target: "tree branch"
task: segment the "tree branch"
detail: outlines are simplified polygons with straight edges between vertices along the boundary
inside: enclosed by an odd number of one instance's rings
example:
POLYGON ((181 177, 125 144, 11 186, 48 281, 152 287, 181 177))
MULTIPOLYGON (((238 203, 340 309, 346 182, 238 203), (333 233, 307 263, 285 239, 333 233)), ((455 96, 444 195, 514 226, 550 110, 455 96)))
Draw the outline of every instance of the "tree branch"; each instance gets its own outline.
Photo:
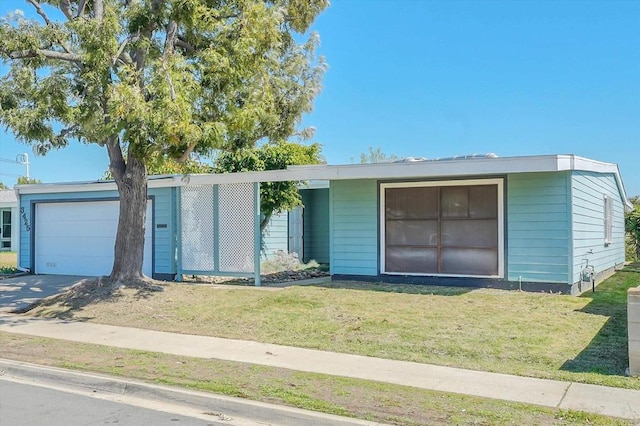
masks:
POLYGON ((104 14, 104 5, 103 0, 95 0, 93 1, 94 9, 94 13, 96 20, 100 23, 102 23, 104 14))
POLYGON ((182 163, 186 161, 189 157, 195 148, 197 143, 198 142, 193 142, 193 143, 189 145, 185 151, 176 161, 180 163, 182 163))
POLYGON ((179 47, 190 53, 194 52, 195 50, 194 46, 179 37, 175 40, 175 46, 179 47))
MULTIPOLYGON (((76 17, 81 18, 79 17, 84 17, 84 11, 86 3, 86 0, 80 0, 78 4, 77 14, 76 17)), ((67 0, 62 0, 65 1, 67 0)))
POLYGON ((68 0, 61 0, 59 6, 59 8, 68 20, 70 21, 74 19, 73 14, 72 15, 70 4, 68 0))
POLYGON ((79 125, 72 125, 72 126, 62 129, 59 134, 60 137, 66 138, 67 135, 76 130, 79 128, 79 125))
POLYGON ((166 30, 166 35, 165 40, 163 57, 165 58, 169 55, 173 53, 176 39, 177 37, 177 23, 173 20, 168 23, 166 30))
POLYGON ((112 62, 113 66, 119 60, 130 64, 134 62, 128 54, 124 54, 124 50, 128 43, 137 41, 139 38, 139 34, 136 34, 126 38, 120 45, 118 50, 112 62))
POLYGON ((36 0, 27 0, 27 2, 33 5, 36 10, 37 14, 41 16, 47 25, 52 25, 52 23, 45 12, 44 11, 41 7, 40 3, 36 0))
MULTIPOLYGON (((33 5, 37 13, 42 17, 45 22, 47 26, 53 26, 52 21, 48 17, 46 13, 42 8, 38 0, 27 0, 27 2, 33 5)), ((69 5, 68 0, 63 0, 60 4, 60 8, 63 12, 67 18, 72 19, 69 11, 69 5), (66 9, 64 8, 66 3, 66 9)), ((59 42, 60 46, 69 54, 71 54, 71 50, 68 48, 64 42, 59 42)))
POLYGON ((30 50, 14 51, 9 53, 8 55, 10 59, 19 59, 32 58, 40 56, 43 56, 50 59, 59 60, 76 63, 81 65, 82 61, 81 57, 78 55, 62 52, 48 50, 38 49, 32 49, 30 50))
POLYGON ((166 81, 167 79, 167 84, 169 85, 170 93, 171 100, 175 102, 176 98, 175 88, 174 87, 171 76, 166 67, 166 65, 164 59, 164 57, 161 61, 163 72, 164 70, 166 81))

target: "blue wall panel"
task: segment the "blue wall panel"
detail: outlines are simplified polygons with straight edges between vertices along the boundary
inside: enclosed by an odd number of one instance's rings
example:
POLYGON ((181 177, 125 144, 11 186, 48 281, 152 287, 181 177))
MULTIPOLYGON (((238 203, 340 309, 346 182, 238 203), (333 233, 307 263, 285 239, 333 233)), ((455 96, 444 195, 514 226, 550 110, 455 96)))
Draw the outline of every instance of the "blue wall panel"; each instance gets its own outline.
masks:
POLYGON ((332 181, 330 189, 331 245, 331 253, 330 268, 332 274, 378 275, 378 219, 377 182, 373 180, 353 180, 351 181, 332 181))
POLYGON ((582 171, 573 171, 571 179, 573 219, 573 270, 572 279, 574 283, 580 280, 580 272, 586 264, 593 265, 597 273, 624 263, 624 205, 617 187, 614 175, 582 171), (606 246, 604 242, 604 195, 612 197, 614 214, 613 227, 613 242, 606 246))
POLYGON ((555 173, 534 173, 512 174, 507 177, 507 245, 506 249, 508 281, 553 282, 569 284, 570 278, 571 216, 569 199, 570 195, 569 182, 569 174, 564 172, 555 173))
POLYGON ((329 263, 329 237, 330 233, 329 228, 329 188, 322 188, 320 189, 305 189, 300 191, 304 206, 303 218, 304 234, 304 258, 305 262, 315 260, 320 263, 329 263))
POLYGON ((283 251, 286 253, 288 250, 288 212, 284 212, 273 215, 262 234, 262 251, 261 256, 262 260, 274 258, 278 251, 283 251))

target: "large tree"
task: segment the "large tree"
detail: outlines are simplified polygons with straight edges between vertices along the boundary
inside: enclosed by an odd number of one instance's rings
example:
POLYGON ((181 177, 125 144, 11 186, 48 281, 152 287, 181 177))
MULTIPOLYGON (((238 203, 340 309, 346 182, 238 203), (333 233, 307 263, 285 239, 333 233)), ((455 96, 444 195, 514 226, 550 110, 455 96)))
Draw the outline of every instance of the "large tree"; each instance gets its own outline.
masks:
POLYGON ((120 194, 120 214, 111 279, 115 281, 134 281, 142 278, 144 231, 147 191, 147 163, 165 157, 185 162, 193 154, 208 154, 212 149, 235 150, 254 145, 258 140, 282 140, 294 134, 302 114, 311 110, 313 100, 318 90, 325 65, 313 53, 318 39, 314 34, 301 42, 314 19, 328 4, 328 0, 28 0, 39 19, 30 19, 19 13, 10 14, 0 22, 0 55, 11 68, 0 80, 0 122, 11 130, 19 140, 32 145, 38 154, 66 146, 72 141, 97 144, 105 148, 111 161, 109 167, 120 194))

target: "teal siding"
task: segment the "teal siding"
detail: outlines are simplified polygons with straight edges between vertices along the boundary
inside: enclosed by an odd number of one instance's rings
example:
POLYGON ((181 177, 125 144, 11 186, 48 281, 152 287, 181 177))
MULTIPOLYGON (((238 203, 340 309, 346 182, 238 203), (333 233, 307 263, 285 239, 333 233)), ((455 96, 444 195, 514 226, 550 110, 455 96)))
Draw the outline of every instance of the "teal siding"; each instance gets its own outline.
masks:
POLYGON ((507 240, 506 255, 508 281, 518 281, 570 283, 571 212, 570 208, 569 173, 526 173, 509 175, 507 179, 507 240))
POLYGON ((331 274, 378 275, 378 217, 377 184, 376 180, 353 180, 351 181, 332 181, 330 185, 331 255, 330 266, 331 274))
POLYGON ((262 252, 261 256, 262 260, 273 258, 278 251, 288 252, 288 212, 283 212, 272 216, 270 220, 262 234, 262 252))
MULTIPOLYGON (((172 188, 153 188, 148 191, 150 196, 155 196, 154 210, 155 220, 154 239, 154 273, 175 273, 174 260, 175 245, 174 238, 175 224, 173 218, 175 214, 175 208, 172 193, 172 188), (158 224, 167 224, 167 228, 158 229, 158 224)), ((36 194, 21 194, 19 204, 24 213, 20 213, 20 251, 19 266, 26 268, 31 268, 31 234, 33 230, 31 223, 32 214, 31 209, 31 201, 58 200, 62 202, 75 200, 90 199, 119 198, 117 191, 89 191, 83 192, 36 194), (26 229, 29 224, 29 230, 26 229)))
POLYGON ((624 206, 615 179, 614 175, 580 171, 574 171, 571 177, 573 220, 573 267, 572 282, 578 282, 580 278, 580 272, 588 260, 589 264, 594 266, 596 274, 624 262, 624 206), (613 228, 613 243, 605 246, 604 241, 604 195, 612 197, 614 213, 613 228))
POLYGON ((304 206, 303 216, 304 238, 304 261, 307 262, 313 259, 320 263, 328 264, 330 259, 329 250, 329 188, 324 189, 315 189, 301 190, 301 194, 304 206))

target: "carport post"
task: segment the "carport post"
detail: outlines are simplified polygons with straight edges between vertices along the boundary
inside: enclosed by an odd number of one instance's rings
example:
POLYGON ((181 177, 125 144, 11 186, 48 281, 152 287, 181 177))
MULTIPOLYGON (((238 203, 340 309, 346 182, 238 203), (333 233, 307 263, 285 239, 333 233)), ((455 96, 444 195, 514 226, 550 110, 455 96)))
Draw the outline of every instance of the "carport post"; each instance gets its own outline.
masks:
POLYGON ((261 286, 260 275, 260 266, 261 244, 261 234, 260 223, 261 219, 260 204, 260 182, 256 182, 254 185, 254 199, 255 207, 254 230, 254 278, 255 286, 261 286))
POLYGON ((175 197, 175 201, 174 203, 176 210, 176 222, 175 226, 176 232, 176 280, 178 282, 182 282, 183 278, 182 269, 182 235, 181 226, 182 228, 181 213, 182 206, 181 203, 181 187, 177 186, 174 193, 175 197))

